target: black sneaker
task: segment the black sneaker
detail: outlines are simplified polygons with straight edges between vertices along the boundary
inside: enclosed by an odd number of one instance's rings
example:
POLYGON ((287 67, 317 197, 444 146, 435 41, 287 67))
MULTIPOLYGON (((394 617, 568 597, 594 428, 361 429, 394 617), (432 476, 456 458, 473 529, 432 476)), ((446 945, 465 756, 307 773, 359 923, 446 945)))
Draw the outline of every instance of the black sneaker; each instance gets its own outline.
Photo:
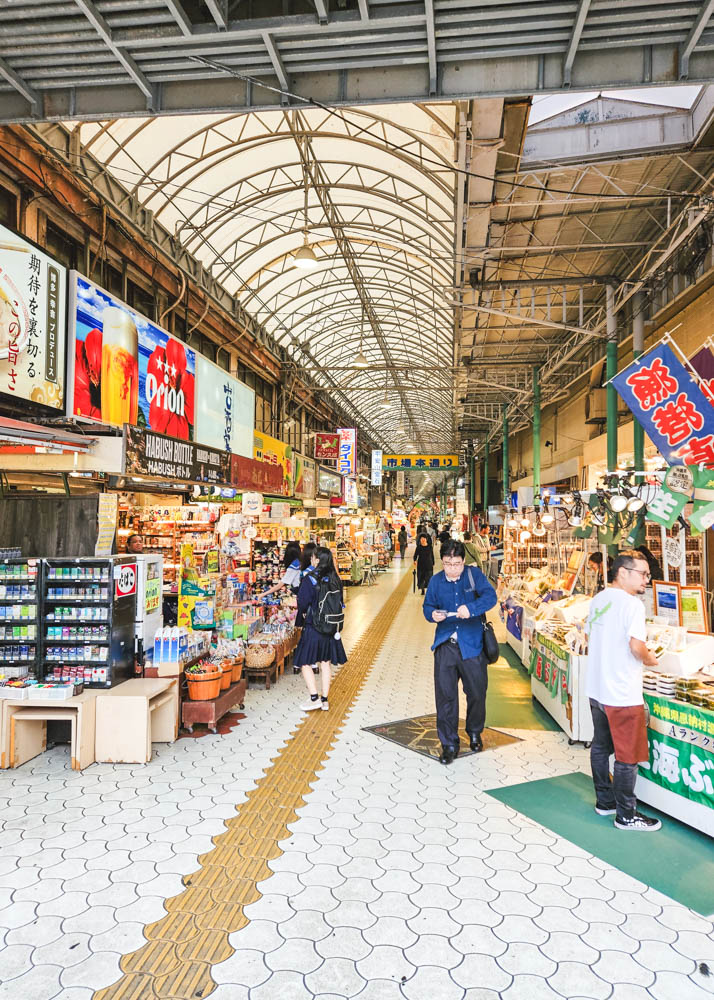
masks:
POLYGON ((605 816, 616 815, 616 807, 606 807, 596 804, 594 808, 596 813, 600 816, 605 816))
POLYGON ((660 820, 635 812, 634 816, 628 819, 616 817, 614 823, 616 829, 643 832, 653 832, 659 830, 662 824, 660 820))

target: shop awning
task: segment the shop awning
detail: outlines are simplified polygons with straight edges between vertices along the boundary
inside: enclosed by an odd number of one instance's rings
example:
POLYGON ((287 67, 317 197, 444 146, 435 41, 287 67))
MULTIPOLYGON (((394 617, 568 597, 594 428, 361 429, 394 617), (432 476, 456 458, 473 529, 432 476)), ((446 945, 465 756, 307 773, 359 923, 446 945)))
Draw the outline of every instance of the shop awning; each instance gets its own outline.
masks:
POLYGON ((0 417, 0 446, 7 445, 21 447, 43 448, 56 453, 75 452, 87 453, 96 442, 96 438, 70 432, 44 425, 40 425, 4 417, 0 417))

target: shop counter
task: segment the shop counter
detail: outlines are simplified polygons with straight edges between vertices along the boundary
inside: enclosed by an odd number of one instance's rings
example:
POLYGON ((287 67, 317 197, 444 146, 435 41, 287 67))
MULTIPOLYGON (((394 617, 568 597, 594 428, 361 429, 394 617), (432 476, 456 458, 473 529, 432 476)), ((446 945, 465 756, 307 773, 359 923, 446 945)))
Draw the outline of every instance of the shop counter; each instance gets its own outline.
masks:
POLYGON ((714 711, 657 695, 645 694, 645 702, 649 710, 648 732, 649 762, 640 765, 636 793, 639 800, 714 838, 714 711))
POLYGON ((96 714, 96 760, 100 762, 127 763, 146 763, 152 759, 152 742, 174 742, 178 734, 178 677, 161 677, 156 678, 135 678, 97 695, 96 714))
POLYGON ((13 700, 4 698, 0 704, 2 719, 0 727, 0 768, 17 767, 45 751, 47 743, 47 720, 69 721, 71 725, 70 757, 72 770, 81 770, 95 761, 96 700, 99 690, 85 690, 80 695, 64 700, 51 699, 13 700))
POLYGON ((539 702, 567 735, 570 742, 583 742, 587 747, 593 738, 593 725, 589 702, 585 692, 586 656, 574 654, 544 634, 536 632, 533 638, 529 671, 531 675, 532 697, 539 702))

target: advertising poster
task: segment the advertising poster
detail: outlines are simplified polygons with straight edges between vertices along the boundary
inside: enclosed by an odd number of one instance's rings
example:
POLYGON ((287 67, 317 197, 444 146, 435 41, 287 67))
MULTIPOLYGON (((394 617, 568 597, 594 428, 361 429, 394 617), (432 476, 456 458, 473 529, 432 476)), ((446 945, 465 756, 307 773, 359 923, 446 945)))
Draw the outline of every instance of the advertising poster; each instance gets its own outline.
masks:
POLYGON ((70 293, 70 328, 74 333, 74 345, 69 354, 68 382, 71 395, 68 411, 72 415, 114 426, 137 425, 181 440, 193 440, 195 420, 195 352, 151 321, 76 272, 71 272, 70 293))
POLYGON ((349 478, 343 478, 344 500, 345 505, 349 507, 358 507, 358 493, 356 480, 349 478))
POLYGON ((315 434, 315 459, 318 461, 337 461, 340 453, 340 437, 339 432, 320 432, 315 434))
POLYGON ((315 497, 316 493, 316 466, 314 461, 296 452, 294 453, 295 475, 295 487, 294 492, 296 497, 307 499, 311 499, 315 497))
POLYGON ((64 384, 66 341, 66 310, 67 270, 33 244, 0 224, 0 393, 20 401, 27 401, 56 410, 64 410, 64 384))
POLYGON ((685 703, 672 703, 667 699, 645 694, 644 698, 649 710, 648 738, 649 742, 649 761, 640 765, 640 774, 649 780, 690 800, 714 809, 714 713, 685 703))
POLYGON ((201 355, 196 353, 196 378, 194 439, 206 445, 250 458, 253 453, 255 398, 253 390, 201 355))
POLYGON ((281 493, 283 479, 281 467, 238 455, 231 454, 231 483, 236 489, 254 491, 273 495, 281 493))
POLYGON ((231 457, 227 452, 158 434, 140 427, 124 425, 124 453, 123 470, 126 475, 155 476, 168 480, 176 480, 223 485, 231 483, 231 457))
POLYGON ((344 476, 356 475, 356 466, 357 461, 356 448, 356 428, 340 428, 337 432, 339 436, 339 454, 337 466, 337 471, 344 476))
POLYGON ((118 508, 118 495, 114 493, 104 493, 99 495, 98 502, 98 535, 95 547, 95 557, 106 557, 111 556, 116 529, 118 508))
POLYGON ((279 494, 292 497, 294 489, 294 473, 293 450, 291 446, 264 433, 255 431, 253 437, 253 457, 258 461, 282 468, 282 487, 279 494))

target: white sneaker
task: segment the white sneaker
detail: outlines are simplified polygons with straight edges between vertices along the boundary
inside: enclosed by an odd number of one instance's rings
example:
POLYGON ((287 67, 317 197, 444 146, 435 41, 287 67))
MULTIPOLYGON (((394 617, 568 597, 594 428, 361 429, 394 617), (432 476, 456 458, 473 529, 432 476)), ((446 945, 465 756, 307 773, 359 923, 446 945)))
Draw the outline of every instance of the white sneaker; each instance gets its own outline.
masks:
POLYGON ((300 706, 301 710, 306 711, 310 711, 317 710, 321 708, 321 703, 319 698, 315 700, 309 700, 304 704, 300 706))
POLYGON ((328 711, 329 709, 329 703, 326 701, 322 701, 320 706, 322 711, 328 711))

